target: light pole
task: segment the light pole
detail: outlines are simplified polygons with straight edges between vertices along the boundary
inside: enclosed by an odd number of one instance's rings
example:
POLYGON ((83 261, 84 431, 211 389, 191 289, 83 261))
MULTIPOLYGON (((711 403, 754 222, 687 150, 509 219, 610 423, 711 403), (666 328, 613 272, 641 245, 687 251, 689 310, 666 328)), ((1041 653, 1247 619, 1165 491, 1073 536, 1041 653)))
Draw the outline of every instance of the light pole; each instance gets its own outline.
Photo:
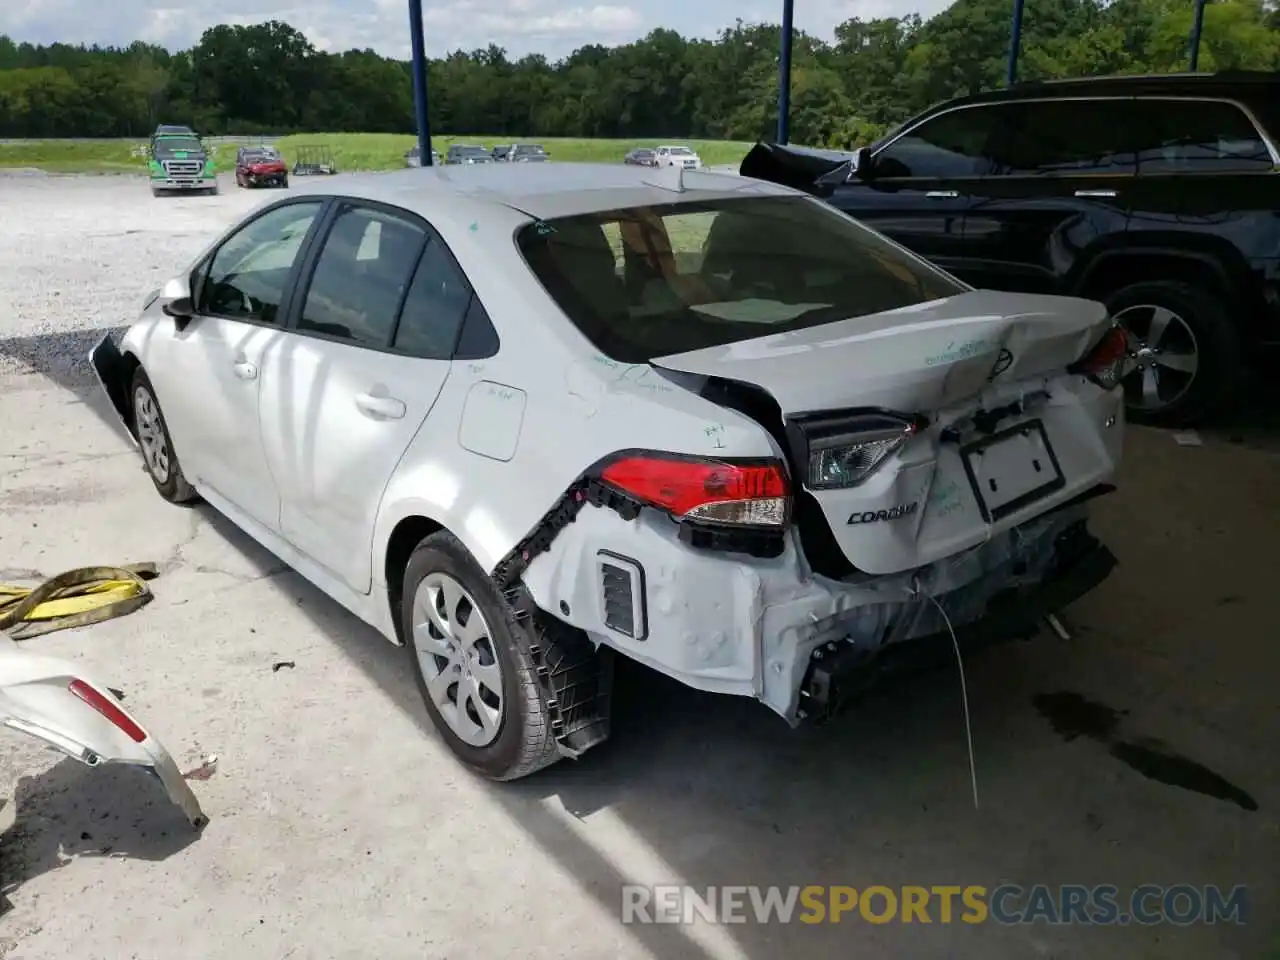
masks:
POLYGON ((408 0, 412 51, 412 79, 416 120, 420 153, 420 164, 425 167, 432 166, 431 142, 428 109, 427 70, 423 25, 422 0, 408 0))

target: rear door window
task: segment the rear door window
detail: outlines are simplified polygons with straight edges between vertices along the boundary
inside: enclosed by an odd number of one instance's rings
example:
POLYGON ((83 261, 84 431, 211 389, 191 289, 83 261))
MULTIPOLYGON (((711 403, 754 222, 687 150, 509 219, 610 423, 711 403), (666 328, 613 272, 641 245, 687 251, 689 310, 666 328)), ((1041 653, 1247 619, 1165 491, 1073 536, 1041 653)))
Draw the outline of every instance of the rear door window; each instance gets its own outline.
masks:
POLYGON ((348 204, 335 218, 316 263, 297 326, 299 332, 310 332, 353 342, 356 346, 389 347, 397 317, 426 238, 426 231, 404 218, 376 209, 348 204))
POLYGON ((1235 104, 1223 101, 1149 99, 1141 102, 1141 140, 1138 161, 1140 173, 1218 173, 1264 171, 1274 168, 1274 161, 1252 120, 1235 104))
POLYGON ((1136 172, 1135 107, 1133 101, 1126 99, 1046 101, 1004 104, 993 110, 1000 122, 996 125, 989 148, 993 165, 990 174, 998 176, 1033 176, 1130 175, 1136 172))
POLYGON ((952 110, 927 120, 899 138, 876 155, 874 163, 877 178, 919 178, 944 179, 980 176, 990 169, 990 161, 985 152, 995 119, 995 112, 988 106, 979 106, 952 110))

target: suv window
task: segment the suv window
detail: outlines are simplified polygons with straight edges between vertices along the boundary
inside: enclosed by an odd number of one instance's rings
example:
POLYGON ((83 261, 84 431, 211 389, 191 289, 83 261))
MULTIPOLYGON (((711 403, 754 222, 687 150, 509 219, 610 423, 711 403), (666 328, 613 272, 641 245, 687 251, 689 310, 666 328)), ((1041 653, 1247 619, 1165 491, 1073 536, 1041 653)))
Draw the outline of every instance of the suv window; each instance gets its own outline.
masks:
POLYGON ((984 153, 995 119, 995 111, 984 106, 958 109, 931 118, 896 140, 876 155, 874 164, 877 178, 951 178, 981 176, 989 170, 990 162, 984 153))
POLYGON ((471 288, 439 238, 432 238, 424 250, 405 300, 393 344, 395 349, 426 359, 451 359, 459 330, 472 299, 471 288))
POLYGON ((316 263, 297 329, 347 339, 361 346, 387 347, 391 341, 398 311, 427 234, 421 227, 401 217, 370 208, 348 205, 335 218, 316 263))
POLYGON ((198 294, 198 309, 202 313, 274 324, 292 271, 303 242, 323 205, 323 201, 289 202, 256 218, 228 238, 214 254, 198 294))
POLYGON ((993 164, 992 174, 1006 176, 1041 175, 1133 174, 1136 170, 1136 155, 1133 128, 1137 119, 1130 99, 1098 99, 1003 104, 993 111, 999 118, 989 148, 993 164))
POLYGON ((1236 105, 1222 101, 1168 100, 1151 99, 1143 102, 1140 109, 1142 142, 1138 160, 1140 173, 1235 172, 1273 169, 1274 163, 1254 124, 1236 105))
POLYGON ((599 350, 618 361, 638 364, 668 354, 715 346, 922 303, 964 292, 965 286, 818 200, 796 197, 743 197, 723 200, 664 204, 566 217, 528 225, 517 233, 517 244, 534 274, 568 317, 599 350))

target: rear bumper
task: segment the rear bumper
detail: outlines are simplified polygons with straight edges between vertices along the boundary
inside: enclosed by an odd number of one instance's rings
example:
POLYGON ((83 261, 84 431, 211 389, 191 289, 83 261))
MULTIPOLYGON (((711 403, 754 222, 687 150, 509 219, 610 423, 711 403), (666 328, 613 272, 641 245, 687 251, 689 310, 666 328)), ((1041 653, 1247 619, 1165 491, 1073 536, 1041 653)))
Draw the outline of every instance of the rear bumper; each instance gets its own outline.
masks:
MULTIPOLYGON (((1118 562, 1108 548, 1087 532, 1083 519, 1058 535, 1053 564, 1041 582, 999 591, 991 596, 981 619, 955 627, 955 643, 964 655, 1005 642, 1033 637, 1040 629, 1042 620, 1090 592, 1108 577, 1118 562)), ((951 633, 946 629, 871 649, 830 642, 814 651, 801 687, 800 718, 818 721, 831 717, 883 682, 908 674, 954 664, 956 655, 951 633)))

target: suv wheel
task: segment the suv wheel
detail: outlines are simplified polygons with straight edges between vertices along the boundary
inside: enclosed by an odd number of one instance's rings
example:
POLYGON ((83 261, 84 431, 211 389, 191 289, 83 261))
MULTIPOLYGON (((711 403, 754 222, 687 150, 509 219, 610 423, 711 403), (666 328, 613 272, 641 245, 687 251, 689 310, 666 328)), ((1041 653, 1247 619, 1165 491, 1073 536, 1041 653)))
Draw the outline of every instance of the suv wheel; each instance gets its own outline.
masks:
POLYGON ((1127 417, 1134 422, 1165 426, 1198 426, 1229 406, 1242 363, 1238 336, 1220 299, 1199 286, 1171 281, 1148 281, 1127 286, 1104 298, 1115 321, 1124 329, 1129 345, 1129 368, 1123 382, 1127 417))
POLYGON ((454 754, 467 766, 493 780, 514 780, 528 775, 559 760, 546 695, 538 678, 531 646, 533 626, 519 624, 497 587, 452 534, 442 531, 424 539, 413 552, 405 571, 400 615, 403 636, 417 683, 433 723, 454 754))
POLYGON ((180 504, 196 500, 198 495, 186 480, 174 449, 169 432, 151 383, 144 370, 140 366, 134 373, 131 390, 134 431, 148 472, 160 496, 171 503, 180 504))

